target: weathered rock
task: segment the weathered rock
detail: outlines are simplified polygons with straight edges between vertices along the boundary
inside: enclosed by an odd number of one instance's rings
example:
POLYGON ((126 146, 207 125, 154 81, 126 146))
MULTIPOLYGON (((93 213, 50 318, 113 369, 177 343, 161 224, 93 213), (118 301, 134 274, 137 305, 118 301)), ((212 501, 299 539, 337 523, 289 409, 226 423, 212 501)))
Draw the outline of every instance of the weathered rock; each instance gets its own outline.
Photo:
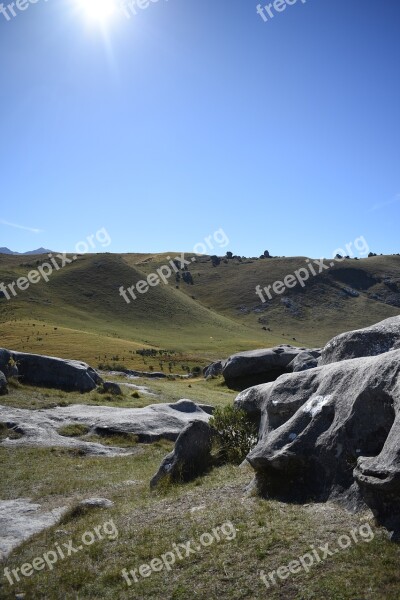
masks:
POLYGON ((237 409, 244 410, 248 415, 251 418, 258 422, 261 420, 263 406, 267 392, 274 385, 274 381, 269 383, 262 384, 249 388, 241 392, 235 399, 234 404, 237 409))
MULTIPOLYGON (((119 386, 126 387, 139 392, 140 394, 152 396, 156 396, 158 395, 149 388, 150 387, 124 382, 119 382, 119 386)), ((124 372, 111 371, 109 372, 100 372, 100 375, 115 376, 122 377, 132 381, 136 380, 139 377, 132 375, 128 374, 124 372)))
POLYGON ((206 378, 216 377, 222 374, 223 364, 224 366, 224 361, 221 361, 221 360, 216 362, 212 363, 203 369, 203 372, 204 378, 208 379, 206 378))
POLYGON ((116 383, 107 381, 105 381, 102 386, 102 390, 104 393, 108 393, 112 395, 122 395, 122 391, 120 386, 116 383))
POLYGON ((84 362, 63 359, 33 354, 29 354, 1 349, 0 352, 3 362, 9 355, 17 363, 20 380, 24 383, 43 386, 70 391, 88 392, 96 388, 96 386, 102 383, 102 380, 96 371, 84 362))
POLYGON ((67 510, 66 506, 54 509, 47 512, 43 511, 39 504, 34 504, 28 499, 17 499, 15 500, 0 500, 0 560, 4 558, 16 547, 24 541, 43 530, 52 526, 56 523, 67 510))
POLYGON ((265 388, 259 443, 247 458, 255 470, 257 486, 262 493, 285 500, 305 501, 311 498, 320 501, 338 499, 350 508, 355 508, 367 504, 374 512, 378 520, 392 529, 400 529, 400 349, 373 357, 365 357, 339 362, 309 370, 280 377, 276 382, 265 388))
POLYGON ((1 370, 0 372, 0 396, 5 395, 8 393, 8 389, 7 380, 3 372, 1 370))
POLYGON ((114 506, 114 502, 108 499, 104 498, 100 498, 96 497, 98 498, 91 498, 83 500, 79 503, 79 506, 85 509, 94 509, 98 508, 107 509, 111 508, 114 506))
POLYGON ((320 353, 304 351, 299 353, 288 366, 288 371, 293 372, 298 372, 314 368, 318 366, 320 353))
POLYGON ((331 339, 323 350, 319 365, 326 365, 335 362, 359 357, 374 356, 388 352, 392 350, 400 349, 400 316, 389 318, 370 327, 354 331, 344 333, 331 339))
POLYGON ((58 430, 66 425, 79 424, 87 425, 90 433, 102 435, 123 434, 127 433, 137 435, 139 442, 152 442, 162 438, 175 441, 183 429, 189 422, 197 420, 208 422, 210 415, 189 399, 171 404, 156 404, 141 408, 135 408, 131 409, 84 405, 75 405, 35 411, 4 406, 0 406, 0 421, 11 425, 23 436, 18 439, 7 439, 1 445, 9 447, 16 446, 60 447, 75 448, 87 454, 111 456, 119 454, 136 453, 137 449, 126 450, 60 435, 58 430))
MULTIPOLYGON (((236 354, 228 358, 223 367, 222 374, 228 386, 233 389, 242 390, 251 386, 276 380, 281 375, 286 373, 289 365, 305 348, 298 348, 288 345, 283 345, 278 347, 244 352, 236 354)), ((313 349, 308 351, 319 355, 319 350, 313 349)))
POLYGON ((213 434, 212 428, 207 423, 200 421, 194 421, 186 426, 177 439, 174 450, 165 457, 157 473, 152 479, 149 487, 154 488, 162 481, 166 479, 173 482, 185 482, 203 474, 211 466, 212 460, 211 453, 213 434))

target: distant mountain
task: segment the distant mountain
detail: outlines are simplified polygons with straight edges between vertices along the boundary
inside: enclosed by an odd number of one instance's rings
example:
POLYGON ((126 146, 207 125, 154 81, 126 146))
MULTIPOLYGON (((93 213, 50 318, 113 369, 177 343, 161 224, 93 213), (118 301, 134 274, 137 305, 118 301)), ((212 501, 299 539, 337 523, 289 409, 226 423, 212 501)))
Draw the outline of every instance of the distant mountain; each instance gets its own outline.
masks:
POLYGON ((28 255, 32 255, 47 254, 52 253, 52 251, 48 249, 42 247, 35 250, 29 251, 21 254, 28 255))
POLYGON ((17 252, 13 251, 8 248, 4 247, 0 247, 0 254, 15 255, 39 255, 51 253, 53 251, 44 248, 42 247, 35 250, 29 251, 22 253, 17 252))

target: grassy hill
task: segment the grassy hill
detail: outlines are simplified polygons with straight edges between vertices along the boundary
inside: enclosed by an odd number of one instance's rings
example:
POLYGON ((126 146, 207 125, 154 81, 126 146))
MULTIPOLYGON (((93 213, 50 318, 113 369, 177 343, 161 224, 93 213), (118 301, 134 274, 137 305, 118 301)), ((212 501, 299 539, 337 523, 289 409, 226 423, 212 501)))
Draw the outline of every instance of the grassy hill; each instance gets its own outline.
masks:
MULTIPOLYGON (((71 508, 60 523, 38 534, 14 550, 1 565, 13 570, 70 541, 80 552, 69 556, 55 568, 35 573, 10 587, 4 575, 0 581, 0 597, 9 600, 17 597, 57 599, 123 599, 136 598, 183 600, 190 598, 249 600, 263 598, 296 600, 325 598, 335 600, 396 600, 399 595, 399 545, 390 542, 368 513, 349 514, 335 504, 287 504, 244 494, 253 476, 252 469, 225 465, 186 485, 169 486, 150 493, 149 482, 173 443, 162 440, 151 445, 112 436, 91 441, 132 446, 133 454, 111 458, 86 456, 67 448, 0 447, 0 497, 4 500, 29 497, 46 511, 65 505, 71 508), (236 537, 223 539, 176 563, 173 569, 147 577, 128 587, 122 575, 122 569, 137 569, 172 549, 172 545, 194 540, 229 521, 236 537), (335 554, 267 589, 260 577, 326 544, 336 549, 335 554), (84 535, 111 518, 118 533, 117 538, 86 547, 78 546, 84 535), (369 523, 374 539, 362 540, 339 552, 337 541, 369 523), (112 509, 88 511, 77 508, 80 501, 91 496, 112 499, 112 509)), ((119 286, 128 287, 166 263, 168 255, 85 255, 51 276, 50 281, 33 285, 13 299, 0 298, 0 346, 83 359, 93 364, 118 362, 127 367, 163 369, 178 372, 241 349, 284 343, 320 345, 337 332, 365 325, 399 313, 400 257, 377 257, 359 261, 346 261, 264 304, 255 294, 255 286, 267 286, 304 266, 304 258, 226 261, 214 267, 209 257, 202 257, 189 267, 194 284, 171 280, 169 285, 154 287, 128 306, 119 295, 119 286), (144 349, 158 351, 155 357, 136 353, 144 349)), ((83 395, 27 386, 15 381, 1 403, 31 410, 82 403, 109 406, 139 407, 155 402, 169 402, 184 398, 217 406, 231 405, 235 394, 216 379, 137 380, 157 395, 134 394, 125 386, 119 398, 93 392, 83 395)), ((23 277, 44 259, 0 255, 0 283, 23 277)), ((9 426, 0 424, 0 440, 10 435, 9 426)), ((112 379, 124 384, 121 376, 112 379)))
MULTIPOLYGON (((236 351, 282 343, 292 343, 296 345, 321 345, 334 335, 342 331, 370 324, 400 313, 400 256, 382 256, 359 260, 346 260, 308 280, 303 288, 299 285, 263 304, 255 292, 256 285, 264 287, 284 278, 306 265, 304 257, 265 259, 222 260, 218 266, 213 266, 210 257, 195 257, 190 253, 186 258, 196 258, 189 268, 193 283, 185 283, 180 272, 180 280, 175 282, 175 272, 167 285, 161 284, 127 304, 119 294, 120 285, 126 288, 155 271, 178 253, 164 254, 107 254, 85 255, 51 275, 49 282, 33 284, 10 300, 0 297, 0 325, 1 345, 18 350, 38 352, 82 359, 96 366, 100 363, 121 363, 130 368, 168 370, 170 362, 174 372, 184 371, 183 367, 201 365, 236 351), (144 349, 166 350, 162 355, 145 357, 135 352, 144 349)), ((0 255, 0 282, 11 283, 44 262, 47 258, 0 255)))

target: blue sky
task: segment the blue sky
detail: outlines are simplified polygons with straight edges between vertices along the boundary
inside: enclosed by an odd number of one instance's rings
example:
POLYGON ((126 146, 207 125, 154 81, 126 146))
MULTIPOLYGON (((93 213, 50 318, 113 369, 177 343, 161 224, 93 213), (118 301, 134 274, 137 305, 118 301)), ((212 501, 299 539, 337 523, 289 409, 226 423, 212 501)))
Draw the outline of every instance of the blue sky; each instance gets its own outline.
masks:
POLYGON ((188 250, 221 227, 230 239, 229 249, 240 255, 258 255, 267 249, 274 255, 328 256, 337 248, 363 235, 373 252, 400 253, 398 227, 400 212, 400 35, 400 4, 398 0, 309 0, 295 4, 265 23, 256 11, 257 0, 159 0, 129 19, 117 13, 102 26, 86 18, 74 0, 40 0, 8 21, 0 13, 0 158, 1 178, 0 244, 22 252, 39 246, 72 251, 77 243, 105 226, 112 240, 109 252, 134 252, 188 250), (18 229, 7 222, 40 231, 18 229))

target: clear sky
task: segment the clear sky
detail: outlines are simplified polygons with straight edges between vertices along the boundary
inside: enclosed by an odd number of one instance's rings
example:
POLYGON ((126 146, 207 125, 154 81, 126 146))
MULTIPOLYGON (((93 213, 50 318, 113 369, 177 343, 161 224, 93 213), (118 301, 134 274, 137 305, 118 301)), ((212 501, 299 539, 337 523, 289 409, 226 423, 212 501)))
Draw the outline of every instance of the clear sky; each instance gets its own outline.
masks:
POLYGON ((328 256, 337 248, 363 235, 373 252, 400 253, 400 0, 301 0, 266 21, 256 12, 257 0, 158 0, 129 18, 119 9, 101 22, 98 7, 90 17, 82 11, 85 0, 39 0, 14 16, 0 14, 0 244, 21 252, 41 246, 71 252, 77 243, 105 226, 113 242, 106 250, 117 252, 187 251, 221 227, 230 239, 229 250, 241 255, 258 255, 267 249, 274 255, 328 256))

